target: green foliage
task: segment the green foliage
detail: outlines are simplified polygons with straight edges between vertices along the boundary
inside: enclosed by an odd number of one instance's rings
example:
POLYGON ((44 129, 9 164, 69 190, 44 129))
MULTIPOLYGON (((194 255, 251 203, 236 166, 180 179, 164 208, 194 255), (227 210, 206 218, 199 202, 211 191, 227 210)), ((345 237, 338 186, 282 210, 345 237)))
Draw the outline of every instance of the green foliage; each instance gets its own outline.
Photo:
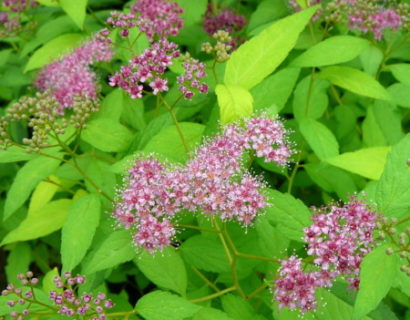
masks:
POLYGON ((162 253, 157 253, 153 255, 145 251, 140 254, 135 260, 138 267, 144 274, 149 279, 159 287, 172 290, 185 297, 187 285, 187 275, 184 263, 181 257, 173 250, 169 248, 162 253))
POLYGON ((386 253, 387 246, 381 246, 367 255, 361 264, 360 277, 360 285, 356 300, 355 302, 353 319, 360 319, 374 309, 375 309, 382 299, 387 293, 393 284, 398 268, 396 258, 396 256, 392 255, 388 256, 386 253))
POLYGON ((250 89, 262 81, 267 76, 274 71, 285 58, 294 46, 299 35, 303 30, 311 17, 317 8, 312 8, 282 19, 266 29, 256 36, 244 44, 233 53, 227 64, 225 74, 224 81, 226 85, 241 86, 246 89, 250 89))
POLYGON ((61 244, 61 254, 63 266, 63 270, 67 271, 71 271, 81 262, 90 246, 97 227, 99 223, 100 215, 100 201, 98 195, 94 194, 90 194, 80 197, 73 201, 68 213, 67 220, 62 229, 61 244))
MULTIPOLYGON (((47 141, 37 149, 25 143, 34 135, 33 116, 13 113, 9 127, 0 122, 0 261, 4 267, 2 281, 21 286, 18 274, 33 270, 40 281, 34 290, 36 303, 30 303, 30 319, 63 320, 49 296, 49 291, 63 292, 62 288, 55 289, 54 277, 70 272, 87 276, 86 284, 73 286, 78 294, 104 292, 116 305, 106 312, 109 319, 170 320, 410 320, 410 279, 403 270, 408 263, 408 234, 410 210, 410 51, 408 29, 385 30, 381 40, 374 40, 371 34, 350 29, 344 22, 329 20, 328 0, 311 8, 312 1, 294 0, 301 9, 294 11, 288 0, 235 1, 229 0, 169 0, 182 6, 183 29, 167 40, 177 44, 181 53, 203 62, 207 75, 200 79, 210 87, 207 94, 196 92, 192 99, 184 99, 178 78, 185 72, 183 63, 178 56, 163 70, 168 90, 154 94, 149 81, 143 84, 143 98, 132 98, 123 88, 127 83, 111 87, 109 77, 152 46, 152 41, 135 26, 130 28, 128 37, 121 36, 118 29, 109 28, 114 56, 111 61, 102 61, 88 67, 96 88, 96 109, 80 129, 68 119, 78 111, 69 106, 50 123, 45 133, 47 141), (223 214, 233 215, 232 220, 210 215, 207 209, 221 204, 221 197, 228 195, 233 200, 242 200, 248 190, 232 190, 217 195, 201 193, 203 186, 198 182, 197 197, 209 197, 209 208, 199 209, 194 205, 183 212, 161 215, 156 212, 158 197, 167 197, 166 208, 179 210, 177 188, 168 188, 159 196, 153 189, 162 187, 163 181, 136 180, 134 186, 147 201, 146 210, 137 211, 131 203, 137 203, 139 198, 127 195, 128 212, 137 222, 128 217, 115 218, 123 183, 128 181, 128 169, 135 159, 156 158, 170 171, 185 165, 203 143, 207 143, 227 124, 262 115, 282 121, 288 133, 286 138, 292 150, 291 160, 283 166, 268 162, 253 151, 245 152, 241 160, 242 171, 233 180, 239 184, 243 173, 258 177, 267 205, 248 226, 238 222, 232 208, 241 201, 233 201, 223 214), (330 288, 316 288, 317 310, 301 314, 299 310, 281 309, 273 296, 281 262, 292 255, 301 257, 303 272, 320 271, 304 240, 304 229, 312 225, 316 208, 350 201, 355 194, 381 216, 394 219, 381 223, 384 240, 376 238, 372 250, 360 263, 360 289, 352 293, 344 276, 337 277, 330 288), (226 8, 243 16, 247 24, 240 30, 229 24, 234 46, 223 64, 200 49, 206 41, 220 49, 221 44, 204 30, 204 20, 222 14, 226 8), (144 231, 139 222, 147 215, 169 220, 176 232, 161 252, 144 250, 137 243, 136 233, 144 231), (68 124, 64 133, 56 129, 64 117, 68 124), (146 193, 146 183, 153 187, 146 193)), ((63 57, 104 27, 112 11, 128 12, 135 1, 105 0, 38 0, 38 7, 10 14, 21 19, 22 28, 8 33, 0 22, 0 117, 16 107, 15 102, 24 96, 32 97, 39 91, 34 84, 41 68, 63 57)), ((81 84, 83 73, 74 67, 75 80, 69 78, 67 69, 59 84, 81 84)), ((5 304, 16 296, 0 296, 0 318, 8 319, 11 309, 5 304)), ((49 105, 42 105, 41 128, 50 116, 49 105)), ((214 173, 211 167, 196 171, 198 177, 211 177, 214 173)), ((158 227, 147 236, 157 236, 163 231, 158 227)), ((13 310, 21 312, 28 306, 16 305, 13 310)), ((381 6, 393 5, 388 1, 375 1, 381 6)), ((226 191, 216 183, 209 188, 226 191)), ((250 208, 258 203, 249 201, 250 208)), ((228 156, 224 151, 218 157, 228 156)))
POLYGON ((161 320, 165 318, 172 320, 178 320, 186 318, 192 316, 201 309, 201 307, 186 300, 174 295, 167 292, 161 291, 155 291, 148 294, 139 300, 135 308, 145 319, 150 320, 161 320))

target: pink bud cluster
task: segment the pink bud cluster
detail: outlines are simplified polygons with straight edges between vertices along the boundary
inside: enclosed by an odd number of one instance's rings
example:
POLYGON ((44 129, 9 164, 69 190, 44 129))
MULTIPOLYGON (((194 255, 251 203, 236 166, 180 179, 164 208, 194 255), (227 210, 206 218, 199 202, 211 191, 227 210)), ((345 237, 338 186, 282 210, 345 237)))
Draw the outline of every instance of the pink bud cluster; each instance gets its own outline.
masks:
POLYGON ((176 213, 186 210, 193 212, 199 212, 209 215, 218 215, 224 220, 236 220, 246 225, 250 225, 259 212, 266 207, 266 200, 261 191, 263 184, 258 178, 254 177, 243 168, 242 157, 245 151, 252 151, 259 155, 266 156, 265 161, 272 161, 284 166, 291 152, 285 141, 286 131, 279 120, 263 117, 247 120, 244 125, 232 124, 225 127, 223 132, 199 147, 193 157, 183 166, 167 166, 161 163, 152 156, 144 159, 137 159, 129 171, 129 175, 125 180, 125 186, 119 193, 114 216, 123 227, 135 229, 135 244, 150 251, 162 250, 164 246, 169 245, 176 232, 171 222, 176 213), (286 160, 284 156, 284 149, 288 150, 286 160), (265 152, 260 152, 255 148, 262 148, 265 152))
POLYGON ((132 98, 142 98, 143 84, 149 85, 153 91, 154 95, 169 89, 167 85, 167 80, 164 76, 167 67, 173 64, 172 59, 180 56, 180 54, 175 43, 170 42, 163 37, 160 41, 152 43, 151 47, 147 49, 140 55, 130 60, 130 64, 121 67, 121 71, 110 77, 110 86, 118 86, 129 93, 132 98))
POLYGON ((95 315, 90 320, 101 320, 106 319, 106 309, 111 309, 114 305, 110 299, 107 299, 105 293, 98 293, 95 298, 92 294, 84 293, 79 297, 74 287, 85 283, 85 277, 80 275, 72 276, 70 272, 66 272, 63 277, 56 276, 53 280, 55 284, 56 290, 50 291, 49 296, 55 305, 59 308, 58 313, 70 317, 84 316, 86 313, 95 315))
POLYGON ((160 37, 175 36, 179 33, 179 31, 183 26, 183 20, 181 16, 183 10, 178 3, 165 0, 137 0, 131 7, 131 14, 134 15, 136 23, 141 31, 145 33, 147 37, 151 40, 156 36, 160 37))
MULTIPOLYGON (((95 297, 91 294, 85 293, 80 296, 77 293, 77 287, 85 283, 85 277, 81 275, 72 276, 70 272, 66 272, 62 277, 56 276, 53 280, 56 289, 49 292, 49 297, 52 301, 53 305, 58 307, 58 313, 65 316, 77 318, 83 316, 88 315, 90 320, 102 320, 107 318, 106 310, 115 307, 111 299, 107 299, 105 293, 98 293, 95 297)), ((17 320, 24 319, 24 316, 29 315, 30 306, 37 303, 36 296, 33 287, 38 284, 38 279, 33 277, 33 273, 30 271, 25 274, 20 274, 17 276, 23 286, 28 286, 27 290, 20 289, 11 284, 8 285, 6 289, 1 292, 3 296, 16 295, 18 300, 8 300, 7 305, 12 308, 18 305, 23 305, 27 304, 27 308, 20 313, 13 311, 9 314, 12 318, 17 320)), ((42 300, 41 305, 47 307, 42 300)), ((51 304, 50 309, 56 310, 51 304)))
POLYGON ((100 61, 110 61, 113 55, 109 42, 103 40, 102 36, 99 34, 92 39, 86 42, 80 47, 76 49, 70 54, 48 65, 42 69, 36 80, 35 85, 41 92, 48 92, 59 102, 61 106, 58 112, 63 113, 65 109, 73 106, 75 98, 82 97, 93 100, 97 98, 96 74, 90 67, 90 65, 100 61))
POLYGON ((219 30, 223 30, 231 34, 240 31, 245 26, 247 21, 245 17, 236 13, 232 10, 227 8, 223 9, 220 13, 217 14, 213 12, 212 6, 209 3, 207 10, 205 14, 203 25, 205 32, 212 36, 215 33, 219 30))
POLYGON ((182 85, 178 88, 183 94, 186 99, 191 99, 194 95, 194 91, 198 91, 201 93, 208 93, 208 85, 199 81, 206 76, 205 69, 205 65, 196 59, 192 58, 187 54, 184 58, 183 66, 184 68, 184 74, 177 78, 177 82, 182 85))
POLYGON ((14 12, 21 12, 26 10, 31 9, 39 5, 39 3, 33 0, 3 0, 3 4, 2 2, 3 7, 5 7, 14 12))
POLYGON ((279 303, 280 308, 287 307, 291 309, 299 309, 303 312, 316 308, 316 300, 314 295, 316 287, 331 287, 333 279, 339 276, 343 276, 349 282, 352 289, 358 289, 360 266, 363 257, 370 252, 374 242, 373 233, 375 229, 377 216, 375 212, 371 211, 367 205, 353 197, 350 202, 341 207, 333 205, 315 212, 312 225, 304 230, 305 235, 304 239, 308 246, 307 254, 314 258, 314 270, 305 272, 301 270, 301 260, 293 256, 286 260, 282 261, 279 271, 280 278, 276 282, 276 287, 274 291, 275 298, 279 303))

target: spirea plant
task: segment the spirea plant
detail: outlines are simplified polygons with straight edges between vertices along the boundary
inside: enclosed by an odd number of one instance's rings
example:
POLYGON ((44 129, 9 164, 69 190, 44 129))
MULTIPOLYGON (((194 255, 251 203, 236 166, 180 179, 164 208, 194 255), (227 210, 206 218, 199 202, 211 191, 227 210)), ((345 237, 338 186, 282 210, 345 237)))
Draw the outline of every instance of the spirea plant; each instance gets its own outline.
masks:
POLYGON ((410 320, 410 291, 410 25, 408 0, 195 0, 1 0, 0 17, 0 257, 0 319, 27 319, 264 320, 316 319, 321 320, 410 320))

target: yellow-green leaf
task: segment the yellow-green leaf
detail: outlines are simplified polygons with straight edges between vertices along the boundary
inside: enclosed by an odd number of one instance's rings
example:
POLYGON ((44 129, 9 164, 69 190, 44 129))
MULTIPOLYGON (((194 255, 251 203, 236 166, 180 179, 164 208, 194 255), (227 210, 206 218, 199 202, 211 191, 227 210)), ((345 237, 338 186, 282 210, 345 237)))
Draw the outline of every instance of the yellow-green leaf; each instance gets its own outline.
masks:
POLYGON ((80 29, 83 29, 83 26, 86 15, 86 9, 88 0, 60 0, 60 4, 63 9, 67 14, 75 23, 80 29))
POLYGON ((244 117, 247 117, 251 115, 253 110, 253 97, 249 91, 239 86, 229 85, 217 85, 216 90, 218 101, 220 108, 220 115, 221 123, 224 124, 232 122, 244 117))
POLYGON ((262 81, 267 76, 273 72, 284 60, 295 45, 300 33, 301 33, 318 7, 314 7, 281 19, 270 26, 253 38, 241 45, 231 56, 227 63, 224 79, 225 84, 232 86, 241 86, 246 89, 250 89, 262 81))
POLYGON ((373 180, 378 180, 382 174, 386 161, 387 155, 391 149, 391 147, 373 147, 371 148, 367 148, 361 149, 357 151, 352 152, 348 152, 332 158, 325 161, 332 165, 373 180))

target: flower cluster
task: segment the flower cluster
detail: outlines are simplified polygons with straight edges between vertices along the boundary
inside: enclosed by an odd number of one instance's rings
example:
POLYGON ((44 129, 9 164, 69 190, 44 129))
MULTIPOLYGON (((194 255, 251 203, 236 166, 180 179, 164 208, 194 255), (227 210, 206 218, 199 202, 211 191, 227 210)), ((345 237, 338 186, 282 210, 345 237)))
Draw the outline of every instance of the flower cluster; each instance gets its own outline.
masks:
POLYGON ((175 43, 169 42, 167 39, 163 38, 159 41, 154 43, 140 55, 132 59, 129 65, 122 66, 120 72, 117 72, 115 75, 111 76, 109 84, 112 86, 118 86, 129 93, 132 98, 142 98, 143 85, 144 83, 150 86, 154 95, 168 90, 167 80, 164 76, 167 67, 173 64, 172 59, 180 56, 180 54, 175 43))
MULTIPOLYGON (((144 84, 150 87, 154 95, 169 90, 168 84, 168 80, 164 75, 168 67, 173 64, 173 59, 180 57, 181 55, 177 45, 173 42, 169 42, 165 37, 160 40, 155 42, 140 55, 130 60, 130 64, 121 67, 120 71, 110 77, 109 85, 114 86, 118 86, 122 89, 128 92, 133 99, 143 97, 144 84)), ((196 91, 203 93, 208 93, 208 85, 199 81, 206 76, 204 64, 186 54, 183 59, 184 74, 177 78, 177 82, 180 84, 179 89, 184 95, 185 99, 191 99, 196 91)))
POLYGON ((86 99, 96 100, 97 96, 96 74, 90 67, 91 64, 101 61, 110 61, 113 55, 109 42, 103 41, 101 36, 97 36, 92 39, 73 51, 72 53, 48 65, 42 69, 36 80, 35 85, 41 92, 49 92, 60 104, 58 111, 63 115, 64 109, 72 107, 77 96, 86 99))
POLYGON ((396 3, 387 1, 373 0, 336 0, 326 4, 326 19, 328 22, 341 23, 346 23, 350 29, 363 33, 367 33, 372 34, 375 40, 381 40, 383 36, 384 31, 388 29, 395 31, 400 28, 407 29, 410 27, 409 5, 404 3, 396 3))
POLYGON ((64 134, 69 124, 76 128, 80 128, 84 127, 87 120, 92 113, 98 111, 98 106, 94 101, 74 98, 72 109, 73 112, 69 115, 68 119, 61 117, 60 111, 60 103, 53 97, 46 93, 37 93, 35 97, 23 97, 9 108, 4 116, 0 118, 0 145, 5 148, 9 147, 13 142, 9 133, 9 123, 21 121, 27 122, 28 127, 31 129, 31 138, 23 138, 23 143, 29 146, 31 150, 37 152, 41 149, 55 143, 50 140, 52 136, 64 134))
POLYGON ((214 47, 208 42, 202 44, 201 50, 205 52, 214 56, 217 62, 224 62, 228 60, 231 52, 234 46, 233 40, 229 33, 223 30, 219 30, 211 36, 217 41, 214 47))
POLYGON ((111 14, 109 18, 108 18, 106 22, 114 28, 119 29, 121 30, 119 34, 123 37, 128 37, 129 35, 129 30, 137 25, 136 16, 132 13, 125 13, 114 11, 115 12, 111 12, 111 14))
POLYGON ((223 30, 231 34, 240 31, 246 24, 246 19, 244 16, 237 14, 232 10, 227 8, 223 9, 220 13, 216 14, 213 10, 212 6, 209 4, 204 18, 203 27, 206 33, 212 35, 219 30, 223 30))
POLYGON ((177 82, 181 84, 179 89, 183 94, 186 99, 190 99, 194 96, 194 91, 198 91, 202 93, 208 93, 208 85, 199 81, 206 76, 205 69, 205 65, 197 60, 193 58, 187 53, 183 58, 183 62, 182 64, 184 68, 184 74, 177 78, 177 82))
POLYGON ((181 16, 183 10, 178 3, 165 0, 137 0, 131 7, 131 14, 134 15, 136 23, 141 31, 145 33, 150 40, 153 40, 155 36, 161 37, 172 36, 176 36, 181 28, 183 27, 183 20, 181 16))
POLYGON ((168 166, 151 157, 136 160, 125 180, 125 187, 119 191, 117 204, 113 215, 124 228, 133 228, 136 232, 134 238, 136 244, 151 251, 158 250, 169 244, 175 231, 170 221, 179 211, 186 210, 193 212, 201 212, 208 215, 218 215, 224 220, 236 220, 246 225, 250 225, 259 212, 267 206, 265 196, 260 192, 264 184, 257 178, 252 176, 243 168, 242 157, 245 151, 253 151, 258 156, 266 156, 265 161, 274 161, 280 165, 284 165, 291 153, 285 139, 286 131, 279 120, 265 117, 247 120, 244 125, 232 124, 225 127, 223 132, 199 147, 193 157, 183 166, 168 166), (285 159, 285 148, 288 152, 285 159))
POLYGON ((76 291, 75 287, 85 283, 85 277, 80 275, 74 276, 74 277, 67 271, 62 278, 57 276, 52 280, 54 281, 56 290, 50 290, 49 297, 58 308, 59 308, 58 313, 69 317, 78 315, 79 316, 85 316, 87 313, 96 314, 90 319, 95 320, 99 320, 106 319, 106 309, 111 309, 114 305, 110 299, 107 299, 105 293, 98 293, 95 298, 91 293, 83 293, 80 297, 76 291))
POLYGON ((55 290, 49 291, 49 297, 53 305, 49 305, 42 301, 37 301, 34 289, 38 282, 38 279, 33 277, 33 273, 29 271, 25 274, 20 274, 17 276, 23 286, 23 289, 17 288, 13 285, 9 284, 6 289, 2 291, 2 296, 8 296, 15 295, 17 299, 8 301, 7 304, 11 309, 18 305, 27 307, 22 312, 12 311, 10 315, 12 319, 19 320, 30 314, 30 307, 37 304, 53 310, 57 307, 59 314, 76 318, 79 316, 89 315, 91 320, 99 320, 106 319, 106 310, 111 309, 114 305, 110 299, 107 299, 105 293, 98 293, 95 297, 91 294, 83 293, 80 297, 77 293, 77 287, 85 283, 85 277, 80 275, 73 276, 67 271, 62 278, 58 276, 54 278, 55 290))
POLYGON ((30 9, 34 8, 39 5, 39 3, 33 0, 3 0, 3 7, 5 7, 14 12, 21 12, 30 9))
POLYGON ((301 272, 301 260, 293 256, 283 262, 279 271, 280 277, 276 282, 276 287, 274 292, 275 298, 280 304, 280 308, 287 307, 293 309, 299 309, 304 312, 315 308, 316 304, 314 293, 316 287, 330 287, 334 278, 341 276, 346 278, 352 289, 358 289, 360 266, 363 257, 370 252, 374 241, 373 233, 375 229, 377 216, 367 205, 353 197, 350 202, 341 207, 333 206, 315 212, 312 225, 304 230, 305 235, 304 239, 308 246, 307 254, 314 259, 314 271, 301 272))

